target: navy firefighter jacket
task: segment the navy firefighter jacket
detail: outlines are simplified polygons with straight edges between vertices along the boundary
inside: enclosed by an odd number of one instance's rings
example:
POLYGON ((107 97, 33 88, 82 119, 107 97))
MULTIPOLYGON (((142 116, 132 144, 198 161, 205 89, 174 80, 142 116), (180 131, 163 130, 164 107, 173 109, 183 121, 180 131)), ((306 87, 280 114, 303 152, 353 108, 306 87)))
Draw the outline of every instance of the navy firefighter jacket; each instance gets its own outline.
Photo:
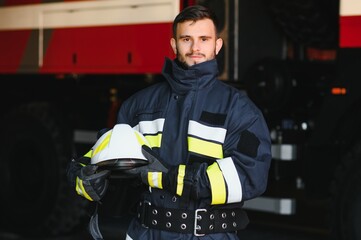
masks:
MULTIPOLYGON (((219 207, 241 203, 245 200, 254 198, 262 194, 266 189, 268 173, 271 159, 271 146, 268 128, 261 112, 244 93, 228 85, 217 79, 218 70, 216 59, 191 66, 187 69, 180 67, 175 60, 166 59, 163 69, 163 75, 167 81, 160 82, 138 92, 129 98, 123 103, 118 116, 118 123, 127 123, 144 135, 152 147, 169 166, 177 166, 181 164, 201 163, 197 174, 197 199, 193 199, 188 206, 189 209, 219 207)), ((158 207, 179 208, 180 201, 172 194, 161 189, 152 188, 143 197, 158 207)))

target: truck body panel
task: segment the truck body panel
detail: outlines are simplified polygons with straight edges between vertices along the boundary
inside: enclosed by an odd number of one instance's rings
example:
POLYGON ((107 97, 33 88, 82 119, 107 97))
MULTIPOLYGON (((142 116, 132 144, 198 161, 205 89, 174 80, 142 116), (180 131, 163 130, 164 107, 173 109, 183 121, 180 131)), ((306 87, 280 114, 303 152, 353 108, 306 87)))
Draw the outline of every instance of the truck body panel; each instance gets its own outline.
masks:
MULTIPOLYGON (((342 240, 361 240, 358 229, 361 222, 361 193, 360 189, 361 159, 361 84, 359 71, 361 64, 361 3, 357 0, 270 0, 198 0, 194 1, 152 0, 21 1, 9 0, 2 2, 0 9, 0 81, 8 86, 1 96, 0 130, 4 139, 0 141, 0 165, 6 174, 0 176, 5 186, 20 186, 26 181, 26 191, 18 192, 19 187, 6 187, 0 198, 0 209, 5 215, 0 225, 3 230, 25 235, 47 234, 52 235, 65 235, 84 225, 84 216, 89 216, 89 203, 77 196, 66 182, 64 173, 69 160, 85 153, 96 140, 98 129, 113 126, 121 103, 134 92, 164 79, 160 76, 164 57, 175 58, 168 41, 172 36, 172 21, 181 8, 195 4, 201 4, 213 9, 220 20, 220 34, 225 44, 217 57, 221 80, 246 92, 263 113, 269 127, 272 141, 272 160, 267 189, 263 195, 244 204, 252 223, 319 232, 335 236, 342 240), (33 200, 32 204, 25 204, 21 196, 30 196, 33 200), (28 160, 35 163, 30 169, 18 166, 28 166, 28 160), (29 154, 13 154, 20 152, 29 154)), ((102 214, 122 216, 136 200, 139 189, 130 181, 123 180, 110 185, 112 194, 104 200, 102 214)))

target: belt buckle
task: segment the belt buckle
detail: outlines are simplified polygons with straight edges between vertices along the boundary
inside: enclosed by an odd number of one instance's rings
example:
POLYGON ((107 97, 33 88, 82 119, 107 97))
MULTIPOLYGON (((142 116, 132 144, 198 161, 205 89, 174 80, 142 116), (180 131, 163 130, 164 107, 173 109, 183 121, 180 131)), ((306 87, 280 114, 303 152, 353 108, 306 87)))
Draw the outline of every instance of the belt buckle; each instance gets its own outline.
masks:
POLYGON ((194 223, 194 230, 193 232, 194 236, 203 236, 206 234, 201 234, 196 232, 199 230, 201 230, 201 228, 198 224, 198 220, 201 220, 201 216, 198 215, 199 212, 207 212, 207 210, 205 209, 197 209, 195 210, 194 223))

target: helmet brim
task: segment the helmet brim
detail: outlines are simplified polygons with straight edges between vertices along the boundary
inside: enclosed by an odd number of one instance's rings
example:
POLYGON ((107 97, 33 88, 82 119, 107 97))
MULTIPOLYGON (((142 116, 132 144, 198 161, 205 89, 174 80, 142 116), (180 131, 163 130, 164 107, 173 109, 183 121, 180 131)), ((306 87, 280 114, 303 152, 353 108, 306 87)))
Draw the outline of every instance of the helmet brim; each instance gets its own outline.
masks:
POLYGON ((108 160, 98 163, 98 169, 99 171, 106 170, 110 170, 111 172, 110 178, 116 179, 118 178, 122 179, 129 178, 134 178, 135 176, 131 174, 128 174, 127 171, 128 170, 146 165, 150 162, 143 159, 111 159, 113 160, 108 160))
POLYGON ((97 164, 99 167, 99 169, 104 169, 114 171, 122 171, 131 169, 143 166, 149 163, 147 161, 143 159, 110 159, 112 160, 108 160, 97 163, 97 164))

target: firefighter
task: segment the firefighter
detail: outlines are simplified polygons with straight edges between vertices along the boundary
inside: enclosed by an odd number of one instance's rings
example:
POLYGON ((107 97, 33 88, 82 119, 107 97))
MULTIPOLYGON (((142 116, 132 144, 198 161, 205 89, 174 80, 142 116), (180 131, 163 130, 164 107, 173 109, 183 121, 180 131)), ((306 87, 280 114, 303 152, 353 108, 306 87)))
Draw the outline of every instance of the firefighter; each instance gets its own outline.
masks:
MULTIPOLYGON (((142 152, 150 164, 126 170, 127 174, 137 178, 150 188, 141 195, 136 216, 131 220, 127 232, 126 240, 193 239, 238 239, 237 231, 245 228, 248 223, 248 217, 242 208, 243 202, 261 195, 266 189, 271 156, 269 131, 261 112, 244 93, 222 82, 217 79, 218 71, 216 57, 223 44, 217 29, 217 20, 213 12, 201 5, 187 7, 176 16, 173 25, 173 37, 169 41, 176 56, 175 60, 165 59, 162 73, 166 81, 158 83, 140 91, 124 101, 118 114, 117 124, 127 124, 144 135, 150 146, 142 146, 142 152)), ((107 173, 99 175, 99 184, 90 190, 97 193, 92 199, 98 200, 103 196, 107 173)), ((77 170, 78 174, 82 170, 86 166, 77 170)))

